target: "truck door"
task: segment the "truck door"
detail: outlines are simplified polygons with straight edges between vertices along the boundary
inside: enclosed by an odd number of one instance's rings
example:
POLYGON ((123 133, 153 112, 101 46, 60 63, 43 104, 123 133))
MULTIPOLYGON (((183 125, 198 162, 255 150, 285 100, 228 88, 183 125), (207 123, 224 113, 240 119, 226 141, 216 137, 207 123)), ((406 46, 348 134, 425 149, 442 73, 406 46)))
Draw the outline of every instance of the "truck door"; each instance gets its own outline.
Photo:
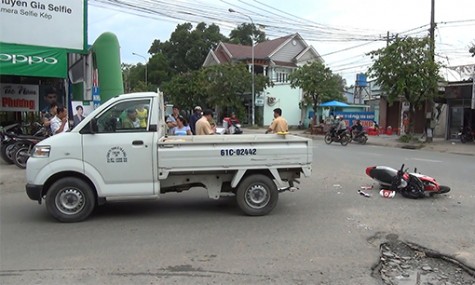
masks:
POLYGON ((100 177, 100 193, 105 196, 126 195, 135 196, 154 195, 153 180, 153 155, 156 130, 150 130, 150 108, 152 104, 152 99, 144 99, 134 100, 129 99, 117 102, 94 118, 97 123, 97 128, 94 133, 84 133, 82 137, 84 166, 86 171, 100 177))

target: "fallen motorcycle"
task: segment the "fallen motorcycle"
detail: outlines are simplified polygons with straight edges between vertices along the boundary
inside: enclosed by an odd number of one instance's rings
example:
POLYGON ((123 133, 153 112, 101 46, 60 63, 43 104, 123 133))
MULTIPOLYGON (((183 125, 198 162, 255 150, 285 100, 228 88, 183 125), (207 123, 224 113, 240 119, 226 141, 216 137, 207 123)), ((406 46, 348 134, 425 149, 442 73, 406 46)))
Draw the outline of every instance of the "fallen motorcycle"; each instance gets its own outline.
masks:
POLYGON ((335 127, 332 127, 327 133, 324 138, 324 140, 326 144, 330 144, 333 142, 340 142, 341 145, 344 146, 348 145, 349 141, 350 143, 350 138, 346 130, 345 132, 344 132, 339 135, 337 135, 337 131, 336 131, 335 127))
POLYGON ((372 166, 366 168, 366 174, 380 184, 381 188, 388 188, 397 192, 401 193, 404 197, 416 199, 425 197, 426 194, 430 196, 437 194, 449 193, 450 187, 444 185, 440 185, 435 179, 429 176, 418 173, 416 169, 411 173, 404 169, 404 164, 401 165, 400 171, 386 166, 372 166))

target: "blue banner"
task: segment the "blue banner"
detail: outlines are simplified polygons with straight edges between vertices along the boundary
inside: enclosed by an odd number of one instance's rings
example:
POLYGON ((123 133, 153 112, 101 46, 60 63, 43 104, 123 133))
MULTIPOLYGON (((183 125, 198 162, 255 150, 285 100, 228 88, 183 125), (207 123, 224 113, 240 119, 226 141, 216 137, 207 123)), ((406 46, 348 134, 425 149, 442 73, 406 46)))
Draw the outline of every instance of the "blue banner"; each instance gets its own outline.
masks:
POLYGON ((375 116, 374 112, 334 112, 335 117, 336 116, 342 116, 346 122, 347 126, 351 126, 355 124, 356 120, 360 120, 364 128, 372 127, 374 122, 375 116))

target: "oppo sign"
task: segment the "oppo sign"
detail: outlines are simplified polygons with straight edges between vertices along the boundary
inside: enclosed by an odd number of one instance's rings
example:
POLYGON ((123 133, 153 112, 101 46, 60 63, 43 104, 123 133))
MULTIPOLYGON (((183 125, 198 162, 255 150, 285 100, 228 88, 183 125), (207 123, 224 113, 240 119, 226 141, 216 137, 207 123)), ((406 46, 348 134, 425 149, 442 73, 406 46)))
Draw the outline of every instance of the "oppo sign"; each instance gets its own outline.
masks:
POLYGON ((58 59, 51 57, 29 56, 18 54, 12 54, 0 53, 0 62, 6 62, 14 64, 23 63, 25 63, 29 65, 35 64, 46 63, 44 64, 54 65, 58 63, 58 59))
POLYGON ((67 74, 67 51, 63 49, 48 48, 46 47, 31 46, 8 44, 0 42, 0 74, 5 75, 28 76, 66 78, 67 74))

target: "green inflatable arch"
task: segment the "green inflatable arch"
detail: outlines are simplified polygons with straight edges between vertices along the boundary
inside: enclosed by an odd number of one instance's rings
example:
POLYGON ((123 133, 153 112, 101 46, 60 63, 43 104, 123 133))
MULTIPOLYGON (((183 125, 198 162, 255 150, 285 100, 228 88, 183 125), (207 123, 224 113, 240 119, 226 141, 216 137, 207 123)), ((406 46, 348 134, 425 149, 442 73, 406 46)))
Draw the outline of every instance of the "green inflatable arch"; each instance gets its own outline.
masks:
POLYGON ((123 81, 122 74, 120 56, 120 48, 118 40, 115 34, 107 32, 100 35, 93 44, 91 48, 95 62, 94 64, 97 68, 101 102, 105 102, 111 98, 124 93, 123 81))

